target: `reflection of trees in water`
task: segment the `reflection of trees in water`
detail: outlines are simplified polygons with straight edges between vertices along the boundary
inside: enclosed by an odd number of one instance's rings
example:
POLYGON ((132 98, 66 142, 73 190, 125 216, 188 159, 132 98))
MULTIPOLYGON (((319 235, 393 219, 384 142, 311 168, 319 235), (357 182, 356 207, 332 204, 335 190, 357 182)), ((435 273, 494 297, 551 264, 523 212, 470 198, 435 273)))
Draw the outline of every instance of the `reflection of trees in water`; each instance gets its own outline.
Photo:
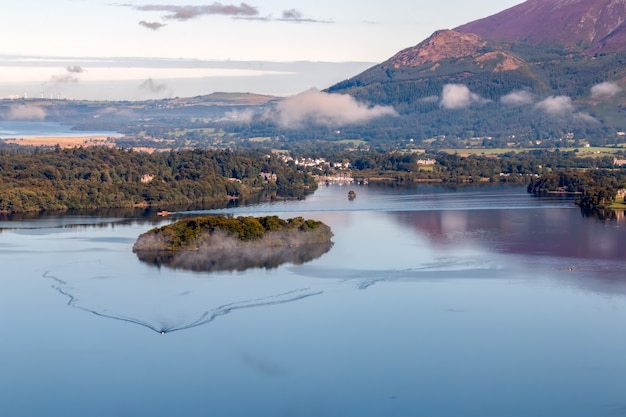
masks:
POLYGON ((614 209, 601 209, 603 208, 589 209, 581 208, 581 212, 583 216, 592 218, 603 221, 610 221, 625 222, 626 216, 626 210, 614 209))
POLYGON ((257 246, 247 248, 243 247, 227 248, 202 248, 198 250, 184 250, 176 252, 137 252, 138 258, 142 261, 159 267, 164 266, 172 268, 190 270, 201 272, 226 271, 241 271, 252 268, 263 268, 268 269, 275 268, 285 263, 302 264, 317 259, 329 251, 332 247, 332 242, 325 243, 285 247, 257 246))
MULTIPOLYGON (((145 224, 158 225, 162 223, 164 219, 156 215, 162 209, 158 207, 136 207, 132 208, 116 208, 50 211, 44 212, 26 212, 12 213, 0 212, 0 222, 8 222, 0 228, 0 234, 3 229, 46 228, 55 227, 70 228, 93 227, 107 227, 111 224, 145 224)), ((230 209, 253 204, 290 199, 303 199, 312 192, 300 190, 286 190, 262 191, 247 198, 229 200, 226 204, 220 203, 208 203, 171 207, 167 208, 171 214, 189 212, 194 212, 221 209, 230 209)))

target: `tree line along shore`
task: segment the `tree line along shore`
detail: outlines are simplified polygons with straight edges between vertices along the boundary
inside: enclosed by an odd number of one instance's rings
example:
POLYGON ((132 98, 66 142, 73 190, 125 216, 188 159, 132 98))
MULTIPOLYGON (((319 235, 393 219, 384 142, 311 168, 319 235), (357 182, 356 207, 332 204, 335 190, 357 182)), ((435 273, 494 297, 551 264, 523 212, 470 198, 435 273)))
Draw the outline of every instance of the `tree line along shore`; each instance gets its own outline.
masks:
POLYGON ((299 197, 316 188, 316 181, 306 172, 293 165, 286 164, 273 155, 250 151, 235 152, 227 150, 212 151, 204 150, 185 150, 151 154, 126 150, 98 147, 63 149, 58 147, 53 149, 15 150, 0 150, 0 211, 7 213, 49 210, 138 207, 158 207, 163 209, 195 205, 222 205, 233 199, 247 199, 261 192, 266 192, 285 197, 299 197))
POLYGON ((301 198, 317 188, 316 177, 337 175, 359 179, 363 184, 381 179, 397 183, 434 182, 460 184, 483 182, 529 184, 528 191, 537 194, 559 191, 579 193, 579 205, 587 208, 608 207, 622 199, 626 181, 626 170, 615 164, 615 158, 608 156, 597 157, 555 150, 536 150, 511 152, 498 155, 461 155, 442 152, 427 155, 410 151, 352 150, 331 147, 315 151, 293 150, 294 155, 342 161, 341 168, 328 164, 309 166, 298 165, 297 159, 286 159, 268 149, 204 150, 197 149, 150 153, 104 147, 79 147, 66 149, 56 148, 32 148, 0 149, 0 212, 12 213, 60 210, 148 207, 164 210, 191 207, 223 207, 231 200, 250 201, 256 198, 301 198), (419 163, 425 158, 430 161, 428 165, 419 163))

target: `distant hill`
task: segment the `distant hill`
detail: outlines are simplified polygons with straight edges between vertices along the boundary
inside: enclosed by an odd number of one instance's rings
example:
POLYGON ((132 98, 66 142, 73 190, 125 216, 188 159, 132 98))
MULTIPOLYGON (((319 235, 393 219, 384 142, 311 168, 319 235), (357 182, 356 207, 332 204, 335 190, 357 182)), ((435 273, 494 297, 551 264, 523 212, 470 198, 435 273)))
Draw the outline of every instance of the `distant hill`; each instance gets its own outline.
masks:
POLYGON ((51 121, 71 125, 77 130, 110 130, 132 135, 159 136, 171 129, 177 128, 181 130, 202 127, 211 121, 221 120, 229 112, 238 111, 265 106, 281 100, 274 96, 246 93, 215 92, 211 94, 191 97, 179 97, 140 101, 106 101, 41 99, 37 98, 23 99, 0 99, 0 121, 51 121))
POLYGON ((164 99, 170 107, 183 106, 203 105, 206 106, 252 106, 263 105, 278 99, 274 96, 247 93, 216 92, 211 94, 187 98, 164 99))
POLYGON ((579 137, 603 139, 616 136, 617 131, 626 130, 626 93, 626 0, 531 0, 490 17, 466 24, 455 29, 438 31, 422 42, 399 52, 386 61, 329 88, 329 92, 349 94, 360 100, 394 107, 401 115, 400 120, 384 121, 386 130, 397 135, 423 138, 440 135, 457 136, 523 136, 530 140, 556 138, 573 132, 579 137))

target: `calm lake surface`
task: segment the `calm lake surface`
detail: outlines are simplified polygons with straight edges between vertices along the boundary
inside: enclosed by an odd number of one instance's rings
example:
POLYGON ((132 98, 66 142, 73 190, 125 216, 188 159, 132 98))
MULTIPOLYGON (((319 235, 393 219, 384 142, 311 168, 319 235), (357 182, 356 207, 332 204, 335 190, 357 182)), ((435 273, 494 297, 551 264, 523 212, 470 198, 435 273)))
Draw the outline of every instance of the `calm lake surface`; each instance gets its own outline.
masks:
POLYGON ((242 215, 276 214, 286 218, 298 215, 323 221, 332 227, 334 247, 320 257, 302 265, 288 263, 272 269, 210 273, 158 267, 139 261, 131 249, 137 236, 158 224, 166 224, 186 214, 157 218, 64 215, 0 221, 0 312, 6 327, 1 334, 0 416, 467 416, 626 416, 626 224, 621 220, 605 222, 583 216, 569 199, 532 197, 521 187, 485 187, 454 190, 428 186, 408 188, 356 187, 357 199, 348 202, 348 187, 322 187, 306 200, 270 203, 219 211, 242 215))
POLYGON ((39 137, 69 137, 92 136, 121 136, 117 132, 109 131, 95 131, 73 130, 72 126, 63 124, 57 122, 27 121, 4 121, 0 120, 0 139, 39 137))

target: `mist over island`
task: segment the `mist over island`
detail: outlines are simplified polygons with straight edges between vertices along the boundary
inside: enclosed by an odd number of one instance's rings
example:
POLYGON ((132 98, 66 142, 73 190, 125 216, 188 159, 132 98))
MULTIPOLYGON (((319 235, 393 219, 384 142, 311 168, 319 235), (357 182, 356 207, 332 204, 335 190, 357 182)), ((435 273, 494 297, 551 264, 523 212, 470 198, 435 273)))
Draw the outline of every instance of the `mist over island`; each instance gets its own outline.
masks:
POLYGON ((252 268, 275 268, 284 263, 303 264, 321 256, 332 248, 331 239, 333 235, 330 227, 321 222, 313 220, 306 220, 300 217, 284 220, 275 216, 255 217, 241 217, 210 216, 183 220, 166 226, 153 229, 139 236, 132 249, 142 261, 153 265, 207 272, 218 271, 240 271, 252 268))

